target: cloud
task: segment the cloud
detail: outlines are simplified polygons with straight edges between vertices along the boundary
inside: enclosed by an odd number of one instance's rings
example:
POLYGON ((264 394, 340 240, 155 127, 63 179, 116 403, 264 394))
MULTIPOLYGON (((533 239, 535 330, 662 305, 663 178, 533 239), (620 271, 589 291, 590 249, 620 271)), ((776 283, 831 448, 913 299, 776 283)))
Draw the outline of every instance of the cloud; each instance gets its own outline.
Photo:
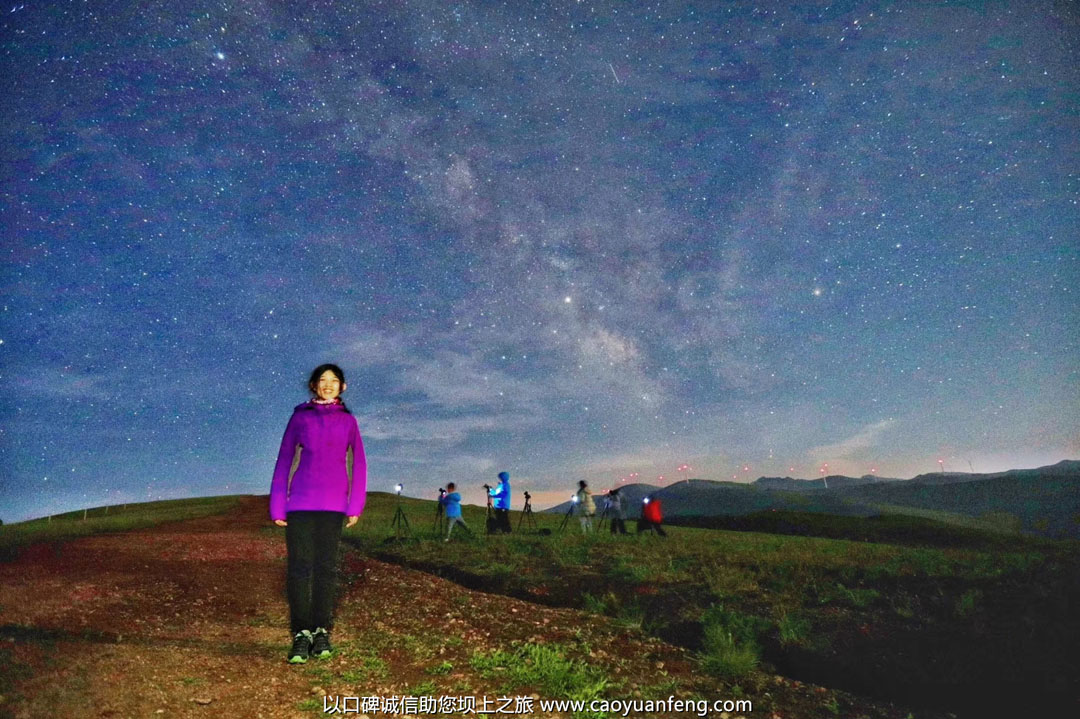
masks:
POLYGON ((475 356, 449 351, 441 351, 430 359, 411 363, 408 367, 409 386, 425 394, 430 401, 443 408, 464 410, 477 409, 522 408, 531 407, 537 391, 535 385, 518 380, 494 368, 485 365, 475 356))
POLYGON ((358 420, 364 437, 373 440, 452 446, 465 441, 471 434, 516 429, 539 423, 534 417, 521 414, 515 415, 499 414, 473 415, 436 419, 425 419, 417 408, 402 405, 377 414, 358 415, 358 420))
POLYGON ((854 435, 837 443, 811 448, 808 453, 815 461, 820 462, 851 458, 861 452, 874 446, 880 435, 897 423, 894 419, 888 419, 865 426, 854 435))
POLYGON ((113 398, 114 393, 111 389, 120 378, 98 373, 83 373, 66 371, 44 372, 39 368, 35 368, 33 377, 15 377, 12 382, 17 392, 24 394, 42 395, 65 400, 108 400, 113 398))
POLYGON ((544 388, 517 378, 497 366, 485 361, 478 352, 470 353, 448 348, 456 342, 451 335, 425 334, 411 328, 403 328, 397 332, 371 331, 359 324, 343 329, 337 339, 346 347, 344 359, 357 368, 357 375, 378 376, 380 401, 356 411, 364 438, 388 444, 387 452, 394 452, 392 446, 401 444, 409 447, 397 458, 401 461, 414 461, 418 455, 434 460, 445 450, 462 445, 479 435, 502 431, 514 431, 544 423, 547 417, 543 402, 544 388))

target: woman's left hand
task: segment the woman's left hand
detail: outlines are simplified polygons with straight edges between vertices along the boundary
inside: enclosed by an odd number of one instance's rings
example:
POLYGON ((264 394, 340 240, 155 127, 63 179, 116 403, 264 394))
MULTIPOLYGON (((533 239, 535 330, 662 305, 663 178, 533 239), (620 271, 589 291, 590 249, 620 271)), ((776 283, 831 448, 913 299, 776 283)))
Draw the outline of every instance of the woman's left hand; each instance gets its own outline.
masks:
POLYGON ((353 526, 358 522, 359 516, 349 516, 346 523, 345 528, 349 528, 353 526))

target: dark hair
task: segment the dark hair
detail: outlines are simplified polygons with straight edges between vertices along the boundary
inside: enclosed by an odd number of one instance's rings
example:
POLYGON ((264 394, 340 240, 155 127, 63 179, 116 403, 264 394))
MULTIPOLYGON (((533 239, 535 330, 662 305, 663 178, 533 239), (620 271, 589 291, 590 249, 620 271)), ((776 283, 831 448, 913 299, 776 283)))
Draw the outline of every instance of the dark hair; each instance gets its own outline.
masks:
POLYGON ((447 489, 456 489, 456 484, 452 482, 447 484, 447 489))
MULTIPOLYGON (((333 373, 344 387, 346 382, 343 370, 339 366, 330 363, 326 363, 320 365, 313 370, 308 381, 307 388, 313 395, 317 394, 315 389, 321 377, 325 372, 329 371, 333 373)), ((343 408, 346 412, 350 412, 339 394, 338 398, 343 408)))
POLYGON ((587 487, 587 484, 585 480, 580 480, 579 483, 579 487, 583 489, 587 487))

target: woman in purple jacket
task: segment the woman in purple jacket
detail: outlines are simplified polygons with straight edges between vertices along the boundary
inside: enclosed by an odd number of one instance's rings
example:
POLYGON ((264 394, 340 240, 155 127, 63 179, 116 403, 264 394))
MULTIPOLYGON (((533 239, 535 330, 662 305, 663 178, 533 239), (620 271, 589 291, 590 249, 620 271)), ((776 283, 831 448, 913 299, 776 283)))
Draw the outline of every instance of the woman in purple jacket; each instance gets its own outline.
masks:
POLYGON ((347 528, 355 524, 363 510, 366 497, 366 458, 357 423, 340 398, 346 387, 343 371, 335 365, 325 363, 313 370, 308 383, 313 399, 296 407, 285 431, 276 463, 270 494, 270 517, 276 525, 285 527, 288 558, 287 585, 293 643, 288 656, 289 663, 304 663, 309 656, 327 657, 332 651, 329 639, 336 581, 337 550, 345 517, 347 528))

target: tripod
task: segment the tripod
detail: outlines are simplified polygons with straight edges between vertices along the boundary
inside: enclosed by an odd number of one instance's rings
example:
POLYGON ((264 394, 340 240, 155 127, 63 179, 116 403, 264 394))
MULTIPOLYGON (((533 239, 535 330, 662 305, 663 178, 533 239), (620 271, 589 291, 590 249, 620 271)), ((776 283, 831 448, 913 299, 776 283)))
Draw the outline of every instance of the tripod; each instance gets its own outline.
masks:
POLYGON ((446 526, 446 520, 444 508, 442 501, 442 494, 436 501, 435 514, 433 524, 433 530, 437 536, 441 536, 445 532, 446 526))
POLYGON ((411 530, 408 520, 401 506, 400 492, 399 491, 396 510, 392 520, 391 525, 394 530, 395 539, 400 540, 410 536, 411 530))
POLYGON ((528 527, 537 532, 537 526, 531 505, 531 499, 527 498, 519 520, 517 529, 520 532, 522 522, 527 518, 528 522, 528 527))
POLYGON ((562 522, 559 529, 560 533, 564 531, 569 519, 577 505, 575 502, 572 502, 566 513, 562 522))
POLYGON ((610 509, 610 502, 605 502, 605 506, 601 514, 597 523, 597 531, 602 530, 604 523, 610 509))

